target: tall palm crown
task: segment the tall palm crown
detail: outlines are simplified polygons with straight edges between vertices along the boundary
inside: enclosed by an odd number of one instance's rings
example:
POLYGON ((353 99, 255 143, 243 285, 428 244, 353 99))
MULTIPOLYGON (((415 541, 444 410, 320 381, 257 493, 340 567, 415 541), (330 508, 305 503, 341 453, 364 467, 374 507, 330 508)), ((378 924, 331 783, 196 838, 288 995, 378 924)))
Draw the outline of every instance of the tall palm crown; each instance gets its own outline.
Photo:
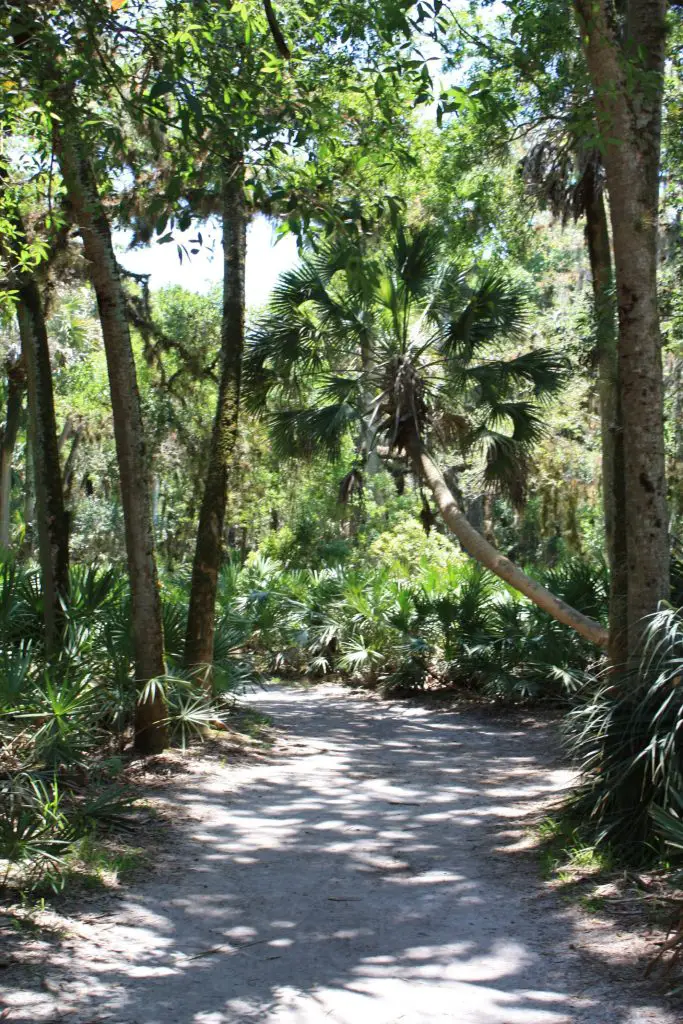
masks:
POLYGON ((346 243, 330 243, 304 256, 298 267, 282 276, 268 307, 251 332, 245 367, 246 392, 254 408, 267 409, 275 451, 282 456, 303 456, 324 447, 335 456, 345 435, 353 431, 361 459, 375 452, 407 448, 407 432, 428 444, 457 451, 467 463, 480 454, 486 486, 506 493, 516 502, 522 501, 530 451, 542 432, 539 403, 562 387, 565 363, 554 353, 536 349, 510 355, 524 340, 527 324, 526 303, 520 290, 500 275, 489 275, 474 282, 444 256, 440 238, 430 226, 411 232, 400 226, 386 254, 365 257, 346 243))

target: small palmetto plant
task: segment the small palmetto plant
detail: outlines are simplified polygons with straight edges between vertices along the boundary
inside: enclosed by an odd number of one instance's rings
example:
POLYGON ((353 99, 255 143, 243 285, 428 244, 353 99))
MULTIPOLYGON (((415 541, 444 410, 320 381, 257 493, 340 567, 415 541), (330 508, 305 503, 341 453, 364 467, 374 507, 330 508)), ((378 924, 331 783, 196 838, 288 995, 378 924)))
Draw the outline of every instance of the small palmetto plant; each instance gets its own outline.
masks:
MULTIPOLYGON (((119 788, 102 784, 108 777, 106 762, 112 752, 121 748, 135 712, 136 693, 130 623, 130 598, 120 573, 110 568, 72 568, 70 596, 64 607, 64 629, 60 649, 48 658, 41 640, 40 598, 34 574, 7 564, 0 571, 0 878, 29 888, 47 881, 54 889, 60 886, 72 845, 93 830, 120 818, 131 800, 119 788)), ((248 637, 251 624, 227 613, 220 621, 215 641, 223 695, 213 699, 195 692, 189 680, 174 677, 149 684, 163 686, 169 698, 170 725, 177 740, 185 745, 208 725, 218 724, 230 709, 230 696, 253 677, 248 653, 240 649, 248 637)), ((185 606, 166 602, 165 613, 170 662, 179 657, 185 606)))
POLYGON ((585 696, 569 716, 567 729, 571 749, 581 768, 583 781, 576 798, 576 805, 582 816, 590 822, 597 841, 609 844, 624 856, 633 860, 643 860, 661 848, 662 829, 665 836, 681 835, 677 821, 683 796, 683 617, 681 610, 664 607, 647 621, 639 669, 616 678, 608 677, 595 689, 589 685, 585 696))
POLYGON ((225 727, 225 720, 232 707, 230 693, 217 695, 197 688, 195 674, 188 673, 185 677, 178 673, 149 680, 139 694, 138 699, 143 701, 157 694, 163 695, 168 711, 167 723, 173 739, 184 749, 194 740, 205 738, 208 730, 225 727))
POLYGON ((21 772, 0 780, 0 863, 4 862, 4 869, 0 878, 0 888, 6 885, 13 869, 25 869, 24 882, 29 888, 39 880, 46 878, 57 880, 64 863, 64 857, 72 840, 72 826, 62 808, 62 797, 56 778, 48 782, 33 773, 21 772))

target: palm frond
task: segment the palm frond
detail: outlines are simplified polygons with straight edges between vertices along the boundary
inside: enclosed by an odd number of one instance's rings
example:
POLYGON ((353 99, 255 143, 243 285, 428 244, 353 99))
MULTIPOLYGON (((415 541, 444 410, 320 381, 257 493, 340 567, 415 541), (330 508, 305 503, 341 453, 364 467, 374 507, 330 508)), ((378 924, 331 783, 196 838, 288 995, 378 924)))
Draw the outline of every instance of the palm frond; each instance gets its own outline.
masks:
POLYGON ((548 397, 557 393, 565 383, 568 375, 568 366, 565 359, 548 350, 533 350, 511 359, 492 359, 476 365, 463 368, 463 378, 468 382, 474 382, 482 399, 486 402, 491 402, 519 391, 520 387, 530 387, 535 398, 548 397))
POLYGON ((294 308, 289 310, 287 316, 277 316, 271 311, 259 319, 249 333, 242 369, 242 386, 245 400, 253 411, 260 411, 270 391, 276 386, 282 391, 296 395, 305 380, 325 365, 325 354, 320 345, 318 331, 307 311, 294 308))
POLYGON ((360 381, 358 377, 331 373, 322 375, 318 389, 318 394, 321 400, 329 402, 346 403, 352 403, 360 397, 360 381))
POLYGON ((541 439, 545 430, 545 426, 532 403, 523 400, 499 402, 491 405, 486 420, 486 426, 488 430, 495 432, 496 428, 503 426, 512 426, 512 432, 509 439, 517 446, 524 446, 529 447, 541 439))
POLYGON ((321 245, 317 251, 307 252, 296 266, 281 275, 273 291, 269 304, 270 309, 274 312, 286 315, 292 310, 310 301, 325 301, 327 288, 335 274, 345 268, 350 256, 348 243, 344 240, 321 245))
POLYGON ((483 479, 487 488, 508 497, 517 508, 522 507, 525 501, 529 469, 529 456, 526 447, 516 442, 513 438, 494 431, 488 431, 485 437, 485 464, 483 472, 483 479))
POLYGON ((399 225, 392 251, 391 265, 403 289, 411 298, 418 299, 424 297, 431 289, 432 283, 440 268, 442 248, 442 235, 431 224, 408 233, 403 226, 399 225))
POLYGON ((358 410, 347 402, 339 402, 316 408, 280 410, 269 415, 269 423, 274 451, 276 455, 282 458, 309 458, 322 449, 333 459, 338 458, 340 454, 342 441, 352 423, 358 420, 358 410))
POLYGON ((525 381, 531 386, 534 396, 538 398, 554 395, 559 392, 566 383, 570 372, 570 366, 567 359, 552 351, 538 348, 507 361, 506 366, 507 372, 511 379, 517 382, 525 381))
MULTIPOLYGON (((459 361, 468 359, 482 347, 504 339, 522 340, 528 325, 528 312, 526 299, 519 287, 498 273, 486 278, 471 295, 464 309, 447 321, 443 333, 441 348, 445 358, 459 361)), ((457 300, 455 295, 452 300, 454 307, 457 300)))

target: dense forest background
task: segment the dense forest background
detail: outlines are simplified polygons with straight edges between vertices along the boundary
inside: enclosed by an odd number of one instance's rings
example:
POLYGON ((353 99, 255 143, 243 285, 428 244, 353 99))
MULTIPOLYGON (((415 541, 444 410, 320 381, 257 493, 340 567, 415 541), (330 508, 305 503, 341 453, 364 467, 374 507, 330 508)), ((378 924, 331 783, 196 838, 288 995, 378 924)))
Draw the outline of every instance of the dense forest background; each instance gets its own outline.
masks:
POLYGON ((0 855, 11 878, 60 884, 67 849, 120 811, 119 756, 132 742, 142 754, 205 735, 228 719, 235 693, 270 673, 350 679, 399 697, 446 688, 492 701, 553 700, 567 711, 567 739, 584 772, 571 811, 597 841, 636 861, 683 847, 680 729, 683 579, 683 383, 681 18, 678 5, 661 3, 461 3, 343 0, 271 1, 85 0, 72 3, 2 3, 0 199, 1 320, 0 566, 0 855), (149 273, 162 246, 192 273, 212 233, 222 239, 223 284, 208 292, 150 285, 150 274, 130 272, 114 238, 148 254, 149 273), (295 238, 299 259, 252 308, 244 302, 247 226, 266 217, 277 236, 295 238))

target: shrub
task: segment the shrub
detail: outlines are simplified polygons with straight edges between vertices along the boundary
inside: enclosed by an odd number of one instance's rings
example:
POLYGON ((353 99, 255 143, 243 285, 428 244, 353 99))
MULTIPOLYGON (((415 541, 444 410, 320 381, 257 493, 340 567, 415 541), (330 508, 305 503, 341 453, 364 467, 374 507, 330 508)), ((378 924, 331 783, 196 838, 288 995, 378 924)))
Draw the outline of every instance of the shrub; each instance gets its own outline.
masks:
MULTIPOLYGON (((57 888, 64 876, 64 858, 73 845, 97 827, 118 815, 128 802, 126 794, 107 783, 107 765, 121 747, 133 719, 138 696, 134 682, 130 600, 125 580, 115 569, 78 566, 71 570, 70 598, 64 610, 65 628, 61 649, 48 660, 42 644, 42 612, 36 572, 8 563, 0 569, 0 862, 5 863, 0 875, 6 883, 12 874, 26 887, 47 883, 57 888)), ((164 589, 162 602, 170 675, 147 685, 162 688, 169 708, 169 724, 174 739, 184 745, 228 713, 235 693, 254 678, 254 671, 244 645, 251 633, 251 623, 230 612, 219 617, 216 633, 216 698, 202 694, 180 669, 186 616, 186 591, 171 581, 164 589)))
MULTIPOLYGON (((533 697, 563 697, 578 685, 579 675, 596 653, 594 648, 554 621, 440 537, 430 558, 425 555, 425 541, 431 540, 419 531, 422 558, 416 565, 395 560, 408 534, 403 524, 381 536, 369 548, 374 557, 320 570, 287 568, 280 562, 259 552, 249 556, 224 604, 252 624, 251 645, 269 670, 323 675, 335 672, 381 686, 385 692, 412 692, 437 683, 464 686, 501 699, 518 700, 533 697)), ((574 560, 554 570, 548 583, 587 614, 606 615, 606 573, 604 565, 574 560)))
POLYGON ((582 781, 572 808, 587 823, 596 842, 609 845, 627 860, 642 861, 661 849, 662 838, 670 840, 673 829, 681 837, 679 819, 683 796, 683 614, 666 607, 650 618, 647 625, 642 657, 637 671, 599 682, 589 679, 566 723, 570 749, 581 767, 582 781))
POLYGON ((389 568, 396 575, 406 578, 413 576, 417 567, 423 568, 430 566, 443 571, 452 565, 462 565, 466 558, 450 538, 433 530, 426 534, 421 524, 414 518, 409 518, 380 533, 368 548, 368 556, 380 565, 389 568))

